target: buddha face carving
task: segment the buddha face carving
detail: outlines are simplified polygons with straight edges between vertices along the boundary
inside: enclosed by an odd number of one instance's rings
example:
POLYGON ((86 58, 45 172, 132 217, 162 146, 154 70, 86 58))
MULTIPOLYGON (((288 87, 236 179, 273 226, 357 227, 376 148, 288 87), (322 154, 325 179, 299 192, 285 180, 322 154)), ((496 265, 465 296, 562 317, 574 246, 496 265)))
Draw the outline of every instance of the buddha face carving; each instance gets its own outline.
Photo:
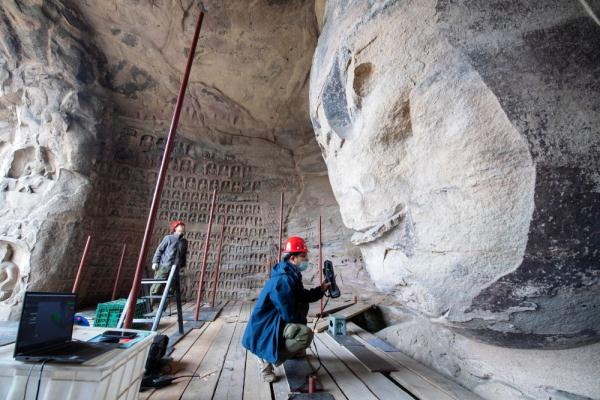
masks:
POLYGON ((354 230, 353 242, 360 246, 369 273, 379 289, 393 294, 399 303, 463 333, 496 344, 518 347, 537 347, 568 346, 590 338, 583 335, 571 341, 568 330, 584 331, 592 324, 574 317, 571 328, 550 328, 553 310, 539 311, 539 304, 526 301, 527 297, 548 289, 548 281, 536 281, 524 260, 535 204, 536 170, 527 141, 506 114, 504 106, 466 55, 447 41, 434 24, 436 9, 434 2, 333 2, 328 2, 324 25, 313 61, 310 85, 311 118, 345 225, 354 230), (512 275, 510 284, 501 280, 512 275))

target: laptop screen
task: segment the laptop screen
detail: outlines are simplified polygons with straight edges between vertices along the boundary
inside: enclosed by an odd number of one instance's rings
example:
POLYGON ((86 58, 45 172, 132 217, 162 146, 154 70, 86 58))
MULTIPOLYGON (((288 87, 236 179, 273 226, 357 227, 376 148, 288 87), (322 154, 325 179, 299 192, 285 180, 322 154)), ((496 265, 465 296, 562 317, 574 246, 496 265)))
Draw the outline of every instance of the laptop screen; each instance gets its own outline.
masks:
POLYGON ((76 294, 68 293, 60 293, 26 292, 18 332, 15 348, 15 356, 54 344, 64 343, 71 340, 73 327, 76 301, 76 294))

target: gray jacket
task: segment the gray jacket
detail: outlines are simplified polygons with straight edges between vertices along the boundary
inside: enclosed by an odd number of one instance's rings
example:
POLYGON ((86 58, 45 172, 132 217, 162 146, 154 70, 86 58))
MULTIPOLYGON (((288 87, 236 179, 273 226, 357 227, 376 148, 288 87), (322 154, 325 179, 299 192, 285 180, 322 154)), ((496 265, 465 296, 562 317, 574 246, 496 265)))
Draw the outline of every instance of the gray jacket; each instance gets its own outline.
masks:
POLYGON ((182 236, 172 234, 164 237, 158 246, 152 259, 152 263, 162 266, 169 266, 176 264, 180 269, 186 266, 187 246, 187 240, 182 236))

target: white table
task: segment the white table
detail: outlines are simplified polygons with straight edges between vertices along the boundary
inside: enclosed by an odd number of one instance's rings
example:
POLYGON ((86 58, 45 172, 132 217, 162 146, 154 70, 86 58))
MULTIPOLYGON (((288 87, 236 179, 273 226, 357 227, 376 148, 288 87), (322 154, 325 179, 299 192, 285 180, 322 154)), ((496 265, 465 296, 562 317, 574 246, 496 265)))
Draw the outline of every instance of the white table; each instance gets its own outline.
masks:
MULTIPOLYGON (((133 400, 137 399, 142 376, 150 346, 156 333, 152 332, 148 336, 126 349, 114 349, 98 356, 82 364, 47 363, 44 367, 39 395, 39 399, 50 400, 58 400, 93 399, 102 400, 106 399, 133 400)), ((34 364, 17 361, 13 358, 14 344, 0 347, 0 399, 14 400, 35 399, 41 363, 34 364), (26 395, 24 392, 28 375, 31 370, 26 395)), ((108 329, 74 326, 73 338, 79 340, 86 341, 108 329)))

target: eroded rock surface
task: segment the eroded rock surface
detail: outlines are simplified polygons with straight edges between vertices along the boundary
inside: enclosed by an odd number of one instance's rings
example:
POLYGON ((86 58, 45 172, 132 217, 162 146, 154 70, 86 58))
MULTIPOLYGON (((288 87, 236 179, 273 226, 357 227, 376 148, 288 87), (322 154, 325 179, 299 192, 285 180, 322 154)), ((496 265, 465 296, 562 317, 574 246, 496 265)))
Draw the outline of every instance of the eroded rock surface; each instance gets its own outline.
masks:
POLYGON ((75 12, 60 2, 4 2, 0 8, 0 205, 0 246, 2 257, 0 318, 17 318, 20 310, 18 306, 25 289, 59 289, 73 283, 74 271, 65 265, 76 265, 80 246, 77 242, 82 236, 85 205, 91 190, 91 173, 97 154, 96 142, 102 140, 102 117, 110 114, 110 107, 104 105, 102 88, 104 57, 94 45, 84 40, 86 27, 84 20, 75 12))
POLYGON ((355 231, 353 239, 360 247, 369 272, 379 289, 393 293, 399 303, 472 337, 503 346, 530 348, 554 348, 574 346, 600 339, 600 264, 599 117, 600 99, 598 87, 600 29, 579 3, 547 2, 543 4, 515 1, 496 11, 488 2, 414 1, 399 2, 329 1, 311 72, 311 116, 345 225, 355 231))
POLYGON ((488 398, 599 398, 598 375, 589 371, 584 354, 597 354, 600 335, 600 180, 600 117, 599 58, 600 27, 581 2, 396 1, 327 1, 311 74, 310 91, 311 118, 345 226, 353 230, 352 242, 360 247, 367 270, 379 290, 395 297, 383 335, 402 350, 488 398), (559 379, 549 379, 528 371, 539 368, 540 359, 549 365, 570 365, 559 379))

